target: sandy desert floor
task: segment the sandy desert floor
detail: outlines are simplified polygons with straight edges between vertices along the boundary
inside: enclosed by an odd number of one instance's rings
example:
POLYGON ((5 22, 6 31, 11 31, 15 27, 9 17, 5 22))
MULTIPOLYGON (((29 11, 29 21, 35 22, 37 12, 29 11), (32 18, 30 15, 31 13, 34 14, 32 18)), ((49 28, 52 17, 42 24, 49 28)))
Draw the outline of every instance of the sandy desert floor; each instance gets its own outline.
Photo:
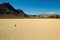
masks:
POLYGON ((60 19, 0 19, 0 40, 60 40, 60 19), (16 23, 16 27, 15 25, 16 23))

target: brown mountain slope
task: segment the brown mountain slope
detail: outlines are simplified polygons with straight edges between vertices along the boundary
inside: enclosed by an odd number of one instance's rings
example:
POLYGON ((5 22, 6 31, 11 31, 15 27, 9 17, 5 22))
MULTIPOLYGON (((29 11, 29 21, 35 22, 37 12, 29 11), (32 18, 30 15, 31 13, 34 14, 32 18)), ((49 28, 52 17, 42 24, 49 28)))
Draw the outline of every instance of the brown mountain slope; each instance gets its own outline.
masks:
POLYGON ((0 18, 18 18, 23 17, 27 17, 28 15, 23 12, 23 11, 19 9, 20 10, 15 9, 8 3, 3 3, 1 4, 0 5, 0 18))

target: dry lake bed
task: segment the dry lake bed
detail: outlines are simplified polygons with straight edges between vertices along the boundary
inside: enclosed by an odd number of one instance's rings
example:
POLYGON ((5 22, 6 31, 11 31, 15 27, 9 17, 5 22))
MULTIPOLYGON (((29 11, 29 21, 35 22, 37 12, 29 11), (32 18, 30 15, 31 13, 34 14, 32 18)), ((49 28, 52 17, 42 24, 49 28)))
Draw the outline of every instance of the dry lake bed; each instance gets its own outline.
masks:
POLYGON ((60 40, 60 19, 0 19, 0 40, 60 40))

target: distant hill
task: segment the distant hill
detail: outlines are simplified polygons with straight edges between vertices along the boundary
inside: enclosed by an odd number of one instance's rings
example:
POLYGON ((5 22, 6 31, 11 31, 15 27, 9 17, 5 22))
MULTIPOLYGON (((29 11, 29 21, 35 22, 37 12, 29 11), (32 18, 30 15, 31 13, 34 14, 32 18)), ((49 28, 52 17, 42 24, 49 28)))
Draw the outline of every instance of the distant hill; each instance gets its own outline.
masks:
POLYGON ((24 11, 20 9, 16 9, 10 4, 5 2, 1 4, 0 5, 0 18, 60 18, 60 15, 54 14, 46 14, 34 15, 29 15, 23 12, 24 11))
POLYGON ((5 3, 0 4, 0 18, 18 18, 22 17, 21 18, 26 17, 29 16, 22 11, 24 10, 19 9, 15 9, 14 6, 13 8, 11 4, 5 2, 5 3))

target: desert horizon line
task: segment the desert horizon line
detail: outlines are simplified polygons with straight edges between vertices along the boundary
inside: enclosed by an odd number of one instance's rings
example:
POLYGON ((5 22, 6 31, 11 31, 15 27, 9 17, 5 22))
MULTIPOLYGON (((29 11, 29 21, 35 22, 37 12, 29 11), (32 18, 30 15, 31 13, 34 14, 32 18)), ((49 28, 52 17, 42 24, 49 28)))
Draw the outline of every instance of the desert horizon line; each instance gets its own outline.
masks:
POLYGON ((0 4, 0 18, 60 18, 60 15, 54 13, 57 13, 55 12, 49 12, 50 14, 45 14, 33 15, 32 14, 30 15, 26 13, 21 9, 16 9, 9 3, 5 3, 7 2, 0 4), (51 14, 51 13, 52 13, 53 14, 51 14))

